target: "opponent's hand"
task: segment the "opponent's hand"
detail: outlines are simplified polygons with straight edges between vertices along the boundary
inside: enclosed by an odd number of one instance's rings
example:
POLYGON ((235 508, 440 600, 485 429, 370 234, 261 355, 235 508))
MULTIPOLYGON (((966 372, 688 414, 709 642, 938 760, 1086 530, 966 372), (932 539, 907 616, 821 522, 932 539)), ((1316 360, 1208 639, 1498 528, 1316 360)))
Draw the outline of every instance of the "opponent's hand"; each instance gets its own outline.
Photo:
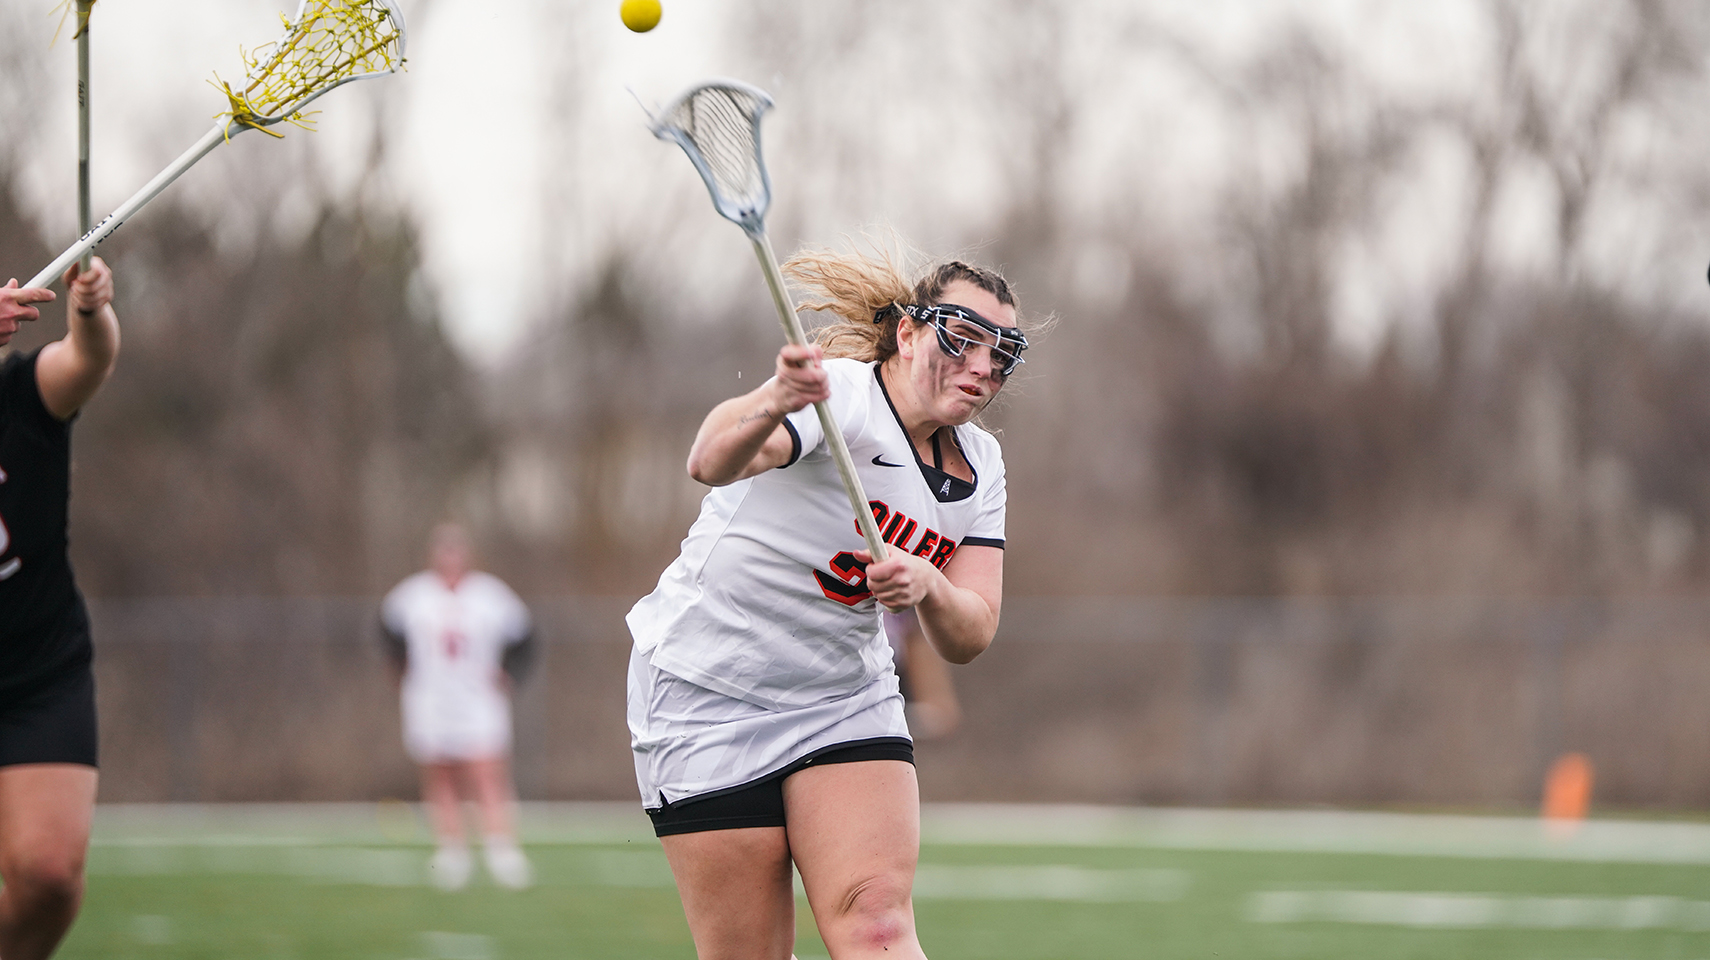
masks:
POLYGON ((866 584, 876 601, 892 612, 899 612, 913 607, 925 598, 942 575, 928 560, 893 549, 888 551, 885 560, 873 563, 869 549, 854 551, 855 558, 865 563, 866 584))
POLYGON ((111 302, 114 290, 112 273, 101 258, 93 257, 88 272, 82 272, 78 263, 74 263, 66 272, 63 278, 70 296, 70 305, 80 313, 93 314, 111 302))
POLYGON ((823 353, 818 345, 801 346, 786 344, 780 349, 776 361, 776 378, 773 382, 774 399, 783 413, 794 413, 813 403, 830 398, 829 378, 821 364, 823 353))
POLYGON ((21 322, 33 321, 39 318, 39 310, 31 304, 50 302, 56 299, 56 294, 44 288, 21 288, 14 277, 4 287, 0 287, 0 345, 5 344, 18 329, 21 322))

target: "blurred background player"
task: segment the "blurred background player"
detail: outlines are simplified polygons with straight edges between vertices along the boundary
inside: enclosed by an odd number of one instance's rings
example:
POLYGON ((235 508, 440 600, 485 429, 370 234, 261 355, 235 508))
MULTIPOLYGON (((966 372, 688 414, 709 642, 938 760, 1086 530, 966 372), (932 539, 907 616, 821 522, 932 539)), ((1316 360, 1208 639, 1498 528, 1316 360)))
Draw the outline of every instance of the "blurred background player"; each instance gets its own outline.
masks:
POLYGON ((519 890, 531 882, 531 866, 516 842, 514 793, 509 768, 511 737, 510 692, 533 658, 534 634, 531 615, 516 594, 496 577, 472 569, 472 552, 467 534, 459 525, 448 523, 435 528, 429 544, 429 569, 408 577, 385 597, 381 615, 383 636, 400 674, 403 734, 406 748, 420 768, 423 798, 428 806, 438 846, 430 866, 432 881, 445 890, 462 888, 473 870, 460 806, 466 798, 477 804, 487 870, 498 884, 519 890))
MULTIPOLYGON (((107 266, 97 257, 84 274, 75 265, 66 273, 68 329, 64 337, 28 354, 6 354, 0 361, 0 885, 0 959, 37 960, 51 955, 76 917, 84 892, 83 872, 97 786, 97 741, 90 623, 67 556, 71 422, 111 374, 119 346, 119 325, 111 305, 113 282, 107 266)), ((56 299, 49 290, 20 288, 14 279, 0 290, 0 352, 23 323, 39 317, 38 304, 56 299)))
POLYGON ((961 712, 948 663, 934 651, 922 631, 915 611, 911 609, 898 612, 886 612, 883 616, 884 629, 892 650, 893 660, 904 699, 910 733, 916 739, 929 740, 947 736, 955 731, 961 720, 961 712))

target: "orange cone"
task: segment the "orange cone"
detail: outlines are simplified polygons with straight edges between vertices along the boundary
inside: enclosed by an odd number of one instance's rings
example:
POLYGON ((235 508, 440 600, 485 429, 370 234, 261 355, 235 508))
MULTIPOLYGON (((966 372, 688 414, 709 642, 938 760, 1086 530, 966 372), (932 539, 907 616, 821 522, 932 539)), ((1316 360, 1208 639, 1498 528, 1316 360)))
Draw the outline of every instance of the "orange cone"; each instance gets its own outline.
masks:
POLYGON ((1594 780, 1593 764, 1584 753, 1570 752, 1562 755, 1551 766, 1545 778, 1541 814, 1552 834, 1563 836, 1572 834, 1588 814, 1594 780))

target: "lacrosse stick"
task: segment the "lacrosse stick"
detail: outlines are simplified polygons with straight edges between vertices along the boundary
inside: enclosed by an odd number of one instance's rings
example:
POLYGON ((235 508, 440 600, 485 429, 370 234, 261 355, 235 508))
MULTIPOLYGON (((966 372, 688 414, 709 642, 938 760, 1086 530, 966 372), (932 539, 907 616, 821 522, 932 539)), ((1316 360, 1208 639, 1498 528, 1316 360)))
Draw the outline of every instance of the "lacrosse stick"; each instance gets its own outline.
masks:
MULTIPOLYGON (((78 173, 79 226, 81 234, 88 235, 92 226, 92 208, 90 196, 90 79, 89 16, 95 0, 77 0, 78 29, 75 38, 77 42, 79 163, 78 173)), ((81 270, 89 270, 92 251, 85 251, 80 259, 81 270)))
MULTIPOLYGON (((679 144, 706 183, 717 212, 740 226, 751 241, 789 343, 805 346, 806 338, 765 231, 764 220, 770 201, 770 183, 761 152, 760 120, 774 102, 764 91, 736 81, 721 80, 704 83, 687 90, 651 118, 654 136, 679 144)), ((860 528, 874 561, 885 559, 885 547, 843 436, 824 401, 813 404, 860 528)))
POLYGON ((295 17, 283 20, 286 33, 277 41, 243 53, 248 84, 238 91, 222 81, 217 84, 228 100, 228 108, 201 139, 34 278, 27 286, 44 286, 89 251, 214 148, 249 128, 277 137, 283 136, 268 128, 283 121, 313 129, 303 109, 320 96, 344 83, 396 72, 404 64, 404 21, 393 0, 300 0, 295 17))

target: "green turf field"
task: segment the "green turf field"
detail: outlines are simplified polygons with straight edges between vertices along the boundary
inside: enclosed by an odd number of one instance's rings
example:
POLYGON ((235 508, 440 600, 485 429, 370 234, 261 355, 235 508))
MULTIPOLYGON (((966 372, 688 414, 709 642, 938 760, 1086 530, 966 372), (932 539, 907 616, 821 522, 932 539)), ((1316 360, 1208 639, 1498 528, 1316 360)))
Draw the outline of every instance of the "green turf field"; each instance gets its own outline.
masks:
MULTIPOLYGON (((934 807, 926 811, 917 911, 922 942, 934 960, 965 958, 1348 958, 1495 958, 1601 960, 1710 957, 1710 824, 1594 821, 1571 837, 1551 837, 1529 820, 1316 812, 1157 811, 1086 808, 934 807)), ((389 806, 102 807, 92 848, 86 909, 59 956, 66 958, 489 960, 533 958, 691 958, 693 953, 662 855, 638 811, 621 805, 538 805, 524 812, 525 841, 537 867, 538 885, 517 894, 480 881, 458 894, 441 893, 422 883, 429 848, 411 807, 389 806)), ((803 905, 797 951, 803 960, 826 955, 803 905)))

